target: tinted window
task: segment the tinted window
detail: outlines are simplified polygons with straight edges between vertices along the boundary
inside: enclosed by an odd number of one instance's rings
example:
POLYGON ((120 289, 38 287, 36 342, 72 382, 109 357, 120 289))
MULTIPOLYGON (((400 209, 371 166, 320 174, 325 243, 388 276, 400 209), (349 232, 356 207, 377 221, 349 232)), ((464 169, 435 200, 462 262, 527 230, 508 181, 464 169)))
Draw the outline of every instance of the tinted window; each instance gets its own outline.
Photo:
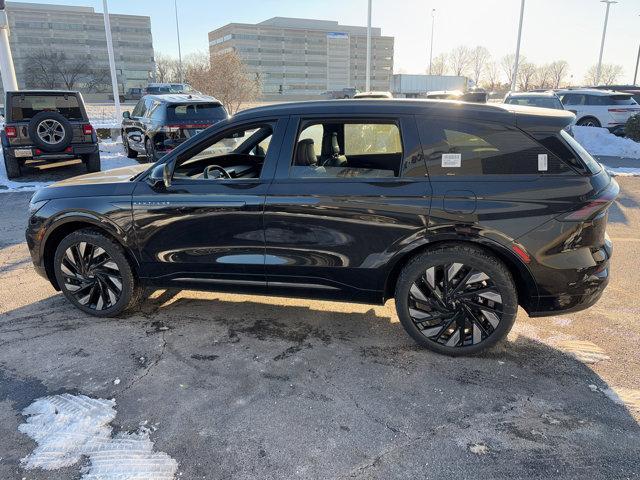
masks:
POLYGON ((399 126, 393 122, 375 122, 367 123, 333 120, 329 120, 322 122, 304 122, 296 141, 290 172, 290 176, 304 178, 308 177, 347 178, 359 177, 364 178, 387 178, 399 176, 400 167, 403 157, 402 139, 399 126))
POLYGON ((444 177, 490 175, 537 175, 541 173, 559 173, 568 169, 562 162, 532 139, 518 129, 492 124, 470 123, 453 120, 436 119, 417 116, 418 126, 430 177, 444 177), (539 163, 546 164, 546 169, 539 163))
POLYGON ((599 172, 601 168, 600 164, 583 148, 581 144, 576 141, 570 134, 563 130, 562 129, 561 134, 563 138, 579 156, 584 163, 590 173, 594 174, 599 172))
POLYGON ((585 95, 577 94, 566 94, 562 99, 562 103, 565 105, 584 105, 585 103, 585 95))
POLYGON ((562 109, 562 104, 557 98, 549 97, 512 97, 508 98, 506 103, 511 104, 528 106, 543 107, 541 108, 562 109))
POLYGON ((180 121, 207 120, 217 120, 226 118, 226 113, 224 109, 221 105, 213 103, 210 104, 200 103, 194 104, 167 105, 167 117, 168 121, 180 121))
POLYGON ((611 105, 635 105, 636 103, 635 99, 630 95, 614 95, 608 97, 611 105))
POLYGON ((145 112, 145 103, 144 99, 141 99, 136 105, 133 110, 131 114, 132 117, 141 117, 145 112))
POLYGON ((29 120, 38 113, 44 111, 51 111, 60 113, 66 118, 72 120, 82 120, 83 117, 78 98, 74 95, 12 95, 11 100, 11 120, 16 121, 29 120))

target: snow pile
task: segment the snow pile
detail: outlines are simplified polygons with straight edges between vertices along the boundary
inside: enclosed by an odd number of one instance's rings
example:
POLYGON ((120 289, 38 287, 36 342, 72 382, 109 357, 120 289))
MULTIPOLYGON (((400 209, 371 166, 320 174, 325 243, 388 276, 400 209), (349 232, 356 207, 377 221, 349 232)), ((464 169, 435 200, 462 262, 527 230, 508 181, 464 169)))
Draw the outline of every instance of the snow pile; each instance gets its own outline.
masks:
POLYGON ((634 141, 630 139, 616 136, 612 134, 605 128, 575 126, 573 128, 574 137, 590 154, 598 156, 613 156, 640 159, 640 143, 634 141))
MULTIPOLYGON (((120 137, 119 138, 115 140, 101 140, 99 143, 99 148, 101 160, 101 170, 103 171, 126 166, 137 165, 138 161, 125 157, 123 149, 120 137)), ((0 193, 16 191, 34 191, 54 183, 53 181, 22 180, 14 181, 8 179, 6 175, 6 170, 3 164, 0 167, 0 193)), ((39 172, 34 175, 46 178, 46 172, 39 172)), ((4 161, 0 152, 0 164, 4 161)))
POLYGON ((26 423, 19 425, 18 429, 36 441, 37 445, 34 451, 21 461, 25 469, 41 468, 45 470, 52 470, 70 466, 79 462, 82 456, 89 457, 89 466, 83 469, 82 479, 87 480, 147 479, 170 480, 174 478, 178 466, 176 461, 163 452, 153 452, 153 444, 149 438, 148 429, 134 434, 122 432, 111 438, 112 429, 108 424, 116 417, 115 400, 95 399, 82 395, 62 394, 39 399, 23 410, 23 415, 27 416, 26 423))

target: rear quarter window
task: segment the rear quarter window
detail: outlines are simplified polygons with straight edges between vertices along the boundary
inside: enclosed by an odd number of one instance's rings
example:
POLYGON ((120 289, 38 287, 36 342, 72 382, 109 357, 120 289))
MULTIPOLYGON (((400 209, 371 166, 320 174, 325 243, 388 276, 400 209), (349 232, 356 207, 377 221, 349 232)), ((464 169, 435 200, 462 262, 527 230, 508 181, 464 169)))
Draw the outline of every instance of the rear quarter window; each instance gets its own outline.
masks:
POLYGON ((418 117, 417 122, 429 175, 432 179, 467 176, 489 176, 506 179, 514 175, 536 175, 567 172, 571 169, 553 154, 520 130, 496 124, 482 123, 472 123, 449 119, 437 119, 430 117, 418 117), (541 167, 539 155, 543 155, 543 166, 546 162, 546 169, 541 167))

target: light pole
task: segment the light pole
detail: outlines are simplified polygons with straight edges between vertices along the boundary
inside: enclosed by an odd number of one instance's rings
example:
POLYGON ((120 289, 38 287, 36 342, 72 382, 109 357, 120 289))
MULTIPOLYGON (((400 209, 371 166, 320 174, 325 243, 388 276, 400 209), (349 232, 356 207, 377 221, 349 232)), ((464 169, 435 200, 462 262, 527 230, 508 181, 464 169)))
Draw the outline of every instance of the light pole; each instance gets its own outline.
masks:
POLYGON ((615 0, 601 0, 601 3, 606 3, 606 11, 604 25, 598 62, 596 76, 596 87, 600 82, 601 71, 603 54, 605 42, 609 13, 611 4, 619 3, 615 0))
POLYGON ((9 27, 8 18, 5 9, 5 4, 4 0, 0 0, 0 74, 2 78, 4 91, 17 91, 18 87, 14 67, 9 41, 9 27))
POLYGON ((640 62, 640 46, 639 44, 635 69, 634 76, 633 84, 636 85, 638 70, 638 69, 640 62))
POLYGON ((367 92, 370 91, 371 85, 370 86, 371 64, 371 18, 372 4, 372 0, 368 0, 368 11, 367 32, 366 55, 367 55, 366 62, 366 74, 365 89, 367 92))
POLYGON ((178 47, 179 67, 179 73, 180 83, 184 83, 183 74, 182 62, 181 51, 180 37, 178 17, 177 4, 177 0, 174 0, 175 19, 176 25, 177 41, 178 47))
POLYGON ((515 60, 512 79, 511 91, 515 91, 516 89, 517 76, 518 72, 519 60, 521 40, 523 21, 524 12, 525 4, 525 0, 521 0, 521 7, 519 23, 518 35, 516 51, 515 56, 515 60))
POLYGON ((119 96, 119 90, 118 86, 114 55, 112 37, 110 26, 110 20, 108 10, 107 0, 103 0, 103 13, 107 46, 110 69, 110 71, 115 108, 116 119, 121 117, 121 110, 119 96))
POLYGON ((434 33, 434 29, 436 8, 432 9, 432 17, 431 38, 430 47, 429 66, 429 70, 428 72, 430 76, 432 73, 432 65, 433 51, 434 33))

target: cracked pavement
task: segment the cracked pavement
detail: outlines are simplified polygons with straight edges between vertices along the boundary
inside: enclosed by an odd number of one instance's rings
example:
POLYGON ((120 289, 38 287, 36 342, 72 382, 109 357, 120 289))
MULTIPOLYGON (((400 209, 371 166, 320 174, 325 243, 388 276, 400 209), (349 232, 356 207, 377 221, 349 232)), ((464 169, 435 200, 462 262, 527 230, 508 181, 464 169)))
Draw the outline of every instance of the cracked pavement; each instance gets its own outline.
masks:
POLYGON ((112 425, 117 430, 133 431, 141 425, 153 425, 151 436, 156 448, 179 461, 178 479, 395 478, 588 479, 627 479, 640 477, 640 359, 636 349, 640 341, 640 310, 636 290, 640 277, 636 259, 640 257, 640 178, 619 178, 623 194, 611 211, 609 233, 615 244, 612 282, 601 302, 592 309, 560 317, 529 319, 522 310, 508 341, 477 357, 452 359, 418 349, 397 322, 392 302, 383 307, 171 290, 150 292, 139 312, 120 319, 94 319, 74 309, 32 270, 23 235, 29 193, 0 194, 3 207, 0 241, 0 479, 79 479, 78 467, 54 471, 22 470, 19 460, 32 451, 36 443, 16 429, 23 420, 20 411, 38 397, 64 392, 116 400, 118 413, 112 425))

